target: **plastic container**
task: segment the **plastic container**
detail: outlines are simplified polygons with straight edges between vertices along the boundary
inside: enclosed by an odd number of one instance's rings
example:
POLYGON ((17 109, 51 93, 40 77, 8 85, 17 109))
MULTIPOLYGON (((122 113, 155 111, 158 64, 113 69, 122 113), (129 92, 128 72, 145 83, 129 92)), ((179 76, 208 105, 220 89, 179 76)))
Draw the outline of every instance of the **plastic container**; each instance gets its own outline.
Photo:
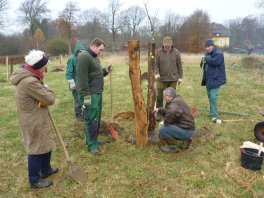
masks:
POLYGON ((241 154, 241 163, 242 167, 247 168, 245 169, 256 170, 261 170, 261 167, 263 163, 263 158, 264 154, 262 151, 260 156, 258 156, 258 151, 257 149, 249 148, 240 148, 241 154))

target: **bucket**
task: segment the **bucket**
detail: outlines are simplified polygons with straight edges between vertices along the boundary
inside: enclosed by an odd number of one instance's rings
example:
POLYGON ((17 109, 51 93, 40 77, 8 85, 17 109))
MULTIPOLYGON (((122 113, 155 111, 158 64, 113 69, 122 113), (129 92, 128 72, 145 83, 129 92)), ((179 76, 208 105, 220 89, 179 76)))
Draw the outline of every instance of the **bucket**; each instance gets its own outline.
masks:
POLYGON ((261 165, 262 167, 264 153, 262 151, 260 156, 258 156, 258 151, 257 149, 249 148, 240 148, 241 154, 241 163, 242 167, 247 168, 245 169, 256 170, 261 170, 261 165))

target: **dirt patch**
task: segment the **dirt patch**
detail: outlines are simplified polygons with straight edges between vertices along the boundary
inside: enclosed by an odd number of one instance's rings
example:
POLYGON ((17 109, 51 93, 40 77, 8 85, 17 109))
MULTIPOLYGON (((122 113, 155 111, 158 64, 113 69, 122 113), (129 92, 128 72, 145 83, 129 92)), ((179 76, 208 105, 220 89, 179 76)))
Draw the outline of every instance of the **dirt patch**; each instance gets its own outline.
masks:
POLYGON ((133 121, 135 117, 135 113, 130 111, 126 111, 128 112, 122 112, 115 114, 113 118, 115 122, 116 121, 133 121))
POLYGON ((49 71, 52 72, 59 72, 64 71, 64 66, 63 65, 59 65, 57 66, 53 66, 53 68, 49 71))
POLYGON ((149 79, 149 75, 148 72, 146 72, 142 74, 141 77, 142 82, 144 80, 148 80, 149 79))
POLYGON ((199 137, 207 136, 209 132, 210 133, 211 132, 209 128, 205 126, 204 127, 198 128, 196 131, 196 136, 199 137))
POLYGON ((264 61, 258 57, 254 56, 248 56, 241 59, 241 64, 243 68, 250 69, 264 69, 264 61))
MULTIPOLYGON (((102 121, 101 120, 99 131, 100 134, 110 135, 111 134, 108 126, 109 124, 108 122, 102 121)), ((112 123, 112 124, 114 128, 119 134, 119 135, 123 133, 124 132, 124 128, 123 128, 116 123, 112 123)))
POLYGON ((0 78, 0 83, 4 83, 8 81, 1 79, 0 78))

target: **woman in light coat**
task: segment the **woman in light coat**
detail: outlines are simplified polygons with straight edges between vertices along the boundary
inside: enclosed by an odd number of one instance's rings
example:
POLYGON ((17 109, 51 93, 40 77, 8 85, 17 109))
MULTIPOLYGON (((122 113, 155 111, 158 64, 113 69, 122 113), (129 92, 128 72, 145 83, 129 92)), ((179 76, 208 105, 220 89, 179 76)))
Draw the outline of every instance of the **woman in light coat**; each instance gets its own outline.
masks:
POLYGON ((55 145, 52 133, 48 112, 48 106, 54 104, 55 100, 55 97, 53 92, 43 84, 44 72, 47 71, 48 58, 42 51, 32 50, 25 58, 25 64, 23 65, 12 74, 11 79, 11 83, 15 85, 16 95, 16 99, 19 122, 21 126, 25 149, 28 154, 28 175, 30 184, 32 188, 43 188, 51 186, 53 184, 51 181, 42 179, 58 172, 58 168, 51 168, 50 162, 51 152, 55 145))

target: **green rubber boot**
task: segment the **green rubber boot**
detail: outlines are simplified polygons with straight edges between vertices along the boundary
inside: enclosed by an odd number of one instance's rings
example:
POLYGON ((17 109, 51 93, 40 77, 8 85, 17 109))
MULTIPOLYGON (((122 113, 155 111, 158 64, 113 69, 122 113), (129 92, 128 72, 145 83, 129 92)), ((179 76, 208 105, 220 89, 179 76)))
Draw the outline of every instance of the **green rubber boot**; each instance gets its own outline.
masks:
POLYGON ((187 149, 191 144, 192 143, 192 139, 186 139, 188 140, 183 140, 181 144, 180 143, 179 148, 183 149, 187 149))
POLYGON ((164 141, 168 144, 164 146, 162 146, 161 145, 160 150, 164 152, 171 153, 175 153, 179 152, 179 149, 177 145, 177 140, 171 136, 167 137, 169 138, 164 138, 164 141))

